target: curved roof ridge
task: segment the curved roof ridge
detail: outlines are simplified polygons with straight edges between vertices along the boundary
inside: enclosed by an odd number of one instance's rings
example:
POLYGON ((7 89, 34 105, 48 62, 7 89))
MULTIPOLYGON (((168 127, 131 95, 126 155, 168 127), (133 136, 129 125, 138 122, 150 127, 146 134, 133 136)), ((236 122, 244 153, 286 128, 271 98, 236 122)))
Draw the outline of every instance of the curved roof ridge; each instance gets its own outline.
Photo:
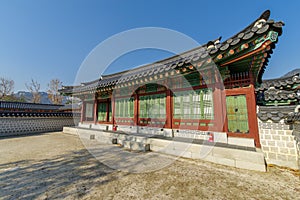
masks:
MULTIPOLYGON (((174 63, 185 57, 191 56, 198 53, 197 50, 202 51, 206 51, 207 43, 206 44, 199 46, 189 50, 183 52, 164 59, 153 62, 148 64, 142 65, 137 67, 122 71, 110 74, 101 75, 101 77, 95 80, 83 83, 84 85, 91 84, 95 83, 104 79, 111 78, 113 78, 117 76, 124 76, 122 75, 131 76, 129 75, 134 74, 137 72, 142 72, 149 69, 152 65, 152 68, 156 68, 159 66, 174 63)), ((221 46, 225 43, 230 39, 237 37, 239 34, 247 31, 251 29, 256 22, 260 19, 268 20, 270 15, 270 10, 265 10, 260 16, 249 25, 245 28, 233 36, 224 41, 219 45, 221 46)), ((208 42, 216 41, 217 39, 209 41, 208 42)))
POLYGON ((263 83, 272 81, 281 80, 285 80, 290 79, 296 76, 299 76, 300 73, 296 73, 296 74, 286 77, 282 77, 269 79, 265 79, 264 78, 263 83))
POLYGON ((229 41, 229 39, 237 37, 240 33, 243 33, 251 29, 258 20, 263 19, 267 21, 268 21, 268 20, 270 16, 270 10, 266 10, 259 16, 261 17, 259 17, 246 27, 240 31, 236 34, 231 37, 230 37, 222 42, 221 44, 225 43, 225 41, 226 43, 228 39, 229 41))
MULTIPOLYGON (((198 50, 201 51, 205 51, 206 47, 206 44, 199 46, 189 50, 183 52, 179 54, 176 54, 170 57, 165 58, 161 60, 155 61, 151 63, 141 65, 134 68, 118 72, 115 73, 102 75, 102 78, 112 78, 119 75, 125 75, 123 74, 130 75, 132 71, 132 73, 139 72, 141 72, 149 69, 149 67, 153 66, 153 68, 157 68, 159 66, 174 63, 179 60, 186 57, 193 55, 197 53, 196 51, 198 50)), ((98 80, 100 79, 100 78, 93 81, 87 82, 84 83, 93 83, 98 80)))

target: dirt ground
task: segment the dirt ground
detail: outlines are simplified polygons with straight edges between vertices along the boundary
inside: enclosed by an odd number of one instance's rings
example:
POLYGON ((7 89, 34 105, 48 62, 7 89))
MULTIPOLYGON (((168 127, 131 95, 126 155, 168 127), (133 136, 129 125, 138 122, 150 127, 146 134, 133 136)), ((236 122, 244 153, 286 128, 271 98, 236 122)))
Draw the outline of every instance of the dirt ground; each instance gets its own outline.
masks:
POLYGON ((0 199, 300 199, 300 178, 299 173, 285 169, 274 167, 269 168, 266 173, 238 169, 214 164, 197 160, 179 159, 167 167, 152 172, 135 174, 111 169, 94 158, 84 147, 78 137, 57 132, 31 136, 0 139, 0 199))

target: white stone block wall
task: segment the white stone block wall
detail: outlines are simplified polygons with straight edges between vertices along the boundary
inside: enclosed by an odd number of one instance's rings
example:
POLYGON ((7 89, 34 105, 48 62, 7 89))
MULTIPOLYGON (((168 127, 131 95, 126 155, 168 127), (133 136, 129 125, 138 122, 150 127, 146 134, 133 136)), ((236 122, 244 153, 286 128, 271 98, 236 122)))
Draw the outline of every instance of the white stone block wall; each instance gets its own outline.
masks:
POLYGON ((258 119, 259 123, 259 132, 261 147, 265 157, 267 164, 274 164, 295 169, 299 169, 299 165, 298 161, 299 157, 299 153, 297 149, 297 143, 293 134, 293 127, 289 125, 285 124, 283 120, 277 123, 272 122, 271 120, 264 122, 258 119))
POLYGON ((68 117, 64 117, 60 116, 61 117, 1 117, 0 120, 0 137, 4 136, 21 135, 28 134, 45 132, 54 131, 62 131, 64 126, 74 126, 78 124, 79 118, 68 117))
POLYGON ((297 146, 298 156, 298 164, 300 169, 300 123, 298 120, 297 122, 293 124, 293 134, 295 137, 297 146))

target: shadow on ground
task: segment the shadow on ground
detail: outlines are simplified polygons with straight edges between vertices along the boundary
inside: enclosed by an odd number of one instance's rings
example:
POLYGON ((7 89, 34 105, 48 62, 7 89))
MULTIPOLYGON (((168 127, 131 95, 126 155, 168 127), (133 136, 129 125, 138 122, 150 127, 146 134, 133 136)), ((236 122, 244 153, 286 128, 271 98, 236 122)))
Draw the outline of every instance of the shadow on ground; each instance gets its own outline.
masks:
POLYGON ((83 196, 88 192, 89 188, 96 184, 97 185, 105 184, 117 178, 113 176, 106 176, 114 171, 98 161, 86 150, 75 151, 51 159, 31 160, 26 160, 10 163, 0 164, 0 199, 16 199, 20 198, 25 199, 37 199, 58 198, 60 199, 72 196, 76 198, 77 197, 83 196))

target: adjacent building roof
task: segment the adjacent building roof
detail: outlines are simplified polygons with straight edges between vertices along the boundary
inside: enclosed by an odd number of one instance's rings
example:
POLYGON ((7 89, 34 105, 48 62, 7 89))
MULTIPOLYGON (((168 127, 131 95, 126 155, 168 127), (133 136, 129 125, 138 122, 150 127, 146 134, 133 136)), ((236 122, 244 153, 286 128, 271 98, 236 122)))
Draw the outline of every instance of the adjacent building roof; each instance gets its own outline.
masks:
POLYGON ((63 105, 46 104, 28 103, 18 102, 0 101, 0 109, 5 110, 58 110, 59 108, 63 106, 63 105))
POLYGON ((260 87, 256 88, 257 96, 257 102, 259 106, 259 111, 257 115, 263 121, 271 120, 277 122, 283 119, 285 119, 290 122, 294 120, 298 120, 300 115, 296 113, 294 113, 300 99, 299 91, 300 79, 299 75, 298 73, 288 77, 283 77, 275 79, 264 80, 260 87))
POLYGON ((260 87, 256 88, 256 91, 266 91, 270 89, 271 88, 277 88, 275 89, 285 88, 294 89, 293 86, 294 85, 300 84, 300 78, 298 73, 292 76, 279 78, 273 79, 263 80, 262 85, 261 83, 260 87))
MULTIPOLYGON (((298 122, 299 124, 300 120, 300 112, 290 112, 287 117, 286 121, 287 123, 291 123, 298 122)), ((298 131, 299 132, 300 132, 299 128, 298 131)))
POLYGON ((71 116, 73 112, 74 115, 79 113, 81 112, 75 112, 77 111, 81 108, 81 104, 69 104, 65 105, 45 104, 30 103, 20 102, 16 102, 0 101, 0 117, 42 117, 71 116), (70 115, 66 114, 70 112, 70 115))
POLYGON ((77 112, 42 112, 31 112, 18 111, 14 112, 0 112, 0 118, 3 117, 3 118, 10 117, 45 117, 80 117, 81 114, 77 112))
POLYGON ((263 121, 266 121, 271 120, 275 122, 279 122, 281 120, 286 119, 291 112, 294 112, 296 105, 292 105, 290 106, 259 106, 259 111, 257 114, 258 118, 263 121))
POLYGON ((258 101, 258 104, 272 104, 276 103, 277 104, 281 102, 284 104, 289 104, 292 102, 297 102, 300 100, 300 96, 298 91, 300 88, 299 89, 300 83, 300 79, 299 74, 295 74, 295 75, 287 77, 283 77, 275 79, 264 80, 261 85, 260 87, 256 88, 257 97, 258 101))
POLYGON ((65 111, 68 110, 77 110, 81 109, 81 103, 73 103, 71 104, 66 104, 60 107, 59 110, 65 111))
POLYGON ((186 66, 192 65, 192 67, 187 70, 201 69, 213 62, 217 64, 224 80, 230 73, 244 71, 240 67, 246 66, 254 79, 260 83, 265 67, 268 63, 268 59, 274 48, 277 41, 277 37, 282 34, 282 26, 285 24, 281 21, 277 22, 269 19, 270 11, 267 10, 257 19, 243 30, 221 43, 220 43, 219 39, 213 40, 204 45, 178 55, 150 64, 129 70, 109 75, 105 75, 94 81, 83 83, 79 86, 65 86, 59 91, 64 94, 82 94, 91 93, 106 88, 111 88, 117 85, 121 85, 127 83, 133 83, 141 81, 148 77, 163 77, 168 76, 174 71, 181 73, 186 66))

